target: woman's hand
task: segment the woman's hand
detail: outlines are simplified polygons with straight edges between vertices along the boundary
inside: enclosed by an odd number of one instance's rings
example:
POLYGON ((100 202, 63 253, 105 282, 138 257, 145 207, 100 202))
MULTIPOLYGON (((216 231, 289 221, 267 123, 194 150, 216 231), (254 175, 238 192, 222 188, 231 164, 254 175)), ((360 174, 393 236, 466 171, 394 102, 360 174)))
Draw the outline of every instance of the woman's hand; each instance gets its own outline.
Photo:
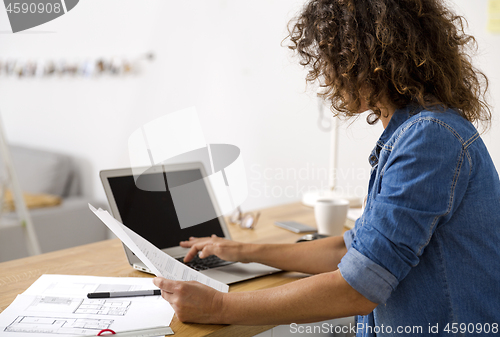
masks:
POLYGON ((153 283, 161 289, 161 293, 163 298, 170 303, 176 314, 178 319, 182 322, 211 323, 221 323, 221 318, 223 298, 223 293, 219 292, 212 288, 195 281, 176 281, 170 280, 160 277, 153 278, 153 283))
POLYGON ((180 241, 180 245, 185 248, 190 248, 190 251, 186 255, 184 259, 185 262, 189 262, 199 253, 199 258, 205 258, 211 255, 215 255, 224 260, 240 262, 250 262, 248 254, 244 253, 244 248, 249 246, 249 244, 245 244, 232 241, 217 237, 215 234, 210 237, 198 238, 191 237, 188 241, 180 241))

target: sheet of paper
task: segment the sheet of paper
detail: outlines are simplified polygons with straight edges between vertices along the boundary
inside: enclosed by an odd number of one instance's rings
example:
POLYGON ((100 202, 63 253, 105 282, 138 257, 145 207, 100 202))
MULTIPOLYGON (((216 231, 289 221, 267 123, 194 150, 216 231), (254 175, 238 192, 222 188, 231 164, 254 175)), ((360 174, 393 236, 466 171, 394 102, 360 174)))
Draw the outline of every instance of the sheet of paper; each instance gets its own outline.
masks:
POLYGON ((107 211, 100 209, 96 209, 89 204, 90 208, 103 223, 155 274, 155 275, 174 280, 190 281, 193 280, 202 283, 222 292, 228 292, 230 286, 198 272, 178 261, 162 251, 152 244, 122 224, 110 215, 107 211))
POLYGON ((361 208, 349 208, 347 215, 348 218, 354 221, 355 221, 362 216, 363 212, 363 209, 361 208))
MULTIPOLYGON (((361 208, 351 208, 348 210, 347 217, 347 218, 355 222, 357 219, 361 217, 363 213, 363 209, 361 208)), ((347 226, 352 229, 354 226, 354 224, 351 225, 353 226, 347 226)))
POLYGON ((35 283, 22 294, 17 296, 14 302, 0 314, 0 336, 32 337, 37 336, 69 336, 96 335, 101 329, 111 329, 118 332, 164 326, 168 326, 172 319, 174 312, 169 303, 159 296, 149 296, 122 298, 100 299, 87 299, 87 293, 94 292, 122 291, 156 289, 150 278, 130 278, 60 275, 42 275, 35 283))

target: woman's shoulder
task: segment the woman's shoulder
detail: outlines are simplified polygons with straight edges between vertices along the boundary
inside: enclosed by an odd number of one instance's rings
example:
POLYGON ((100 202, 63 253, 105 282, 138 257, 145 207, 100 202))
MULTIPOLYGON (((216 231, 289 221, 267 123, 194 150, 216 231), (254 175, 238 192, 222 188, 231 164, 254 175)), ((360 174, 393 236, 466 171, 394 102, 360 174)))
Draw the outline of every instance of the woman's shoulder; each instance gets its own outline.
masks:
POLYGON ((454 139, 463 146, 466 146, 479 137, 479 133, 472 123, 470 122, 457 111, 452 109, 437 109, 422 109, 412 114, 411 111, 408 115, 408 119, 400 125, 398 129, 394 132, 392 139, 394 143, 403 137, 417 137, 423 142, 449 141, 454 139))

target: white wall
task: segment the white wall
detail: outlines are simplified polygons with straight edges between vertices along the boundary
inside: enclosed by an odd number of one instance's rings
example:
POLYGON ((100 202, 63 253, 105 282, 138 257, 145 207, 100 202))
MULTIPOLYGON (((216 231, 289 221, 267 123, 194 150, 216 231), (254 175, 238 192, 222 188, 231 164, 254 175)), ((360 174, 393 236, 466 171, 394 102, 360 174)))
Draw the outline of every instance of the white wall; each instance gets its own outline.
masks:
MULTIPOLYGON (((250 209, 299 200, 303 191, 326 186, 330 137, 317 129, 317 105, 314 93, 305 87, 304 72, 281 42, 286 35, 286 23, 301 6, 302 0, 207 0, 174 1, 156 0, 85 0, 63 17, 22 33, 10 34, 6 13, 0 9, 0 58, 13 57, 28 59, 76 59, 119 56, 134 57, 150 51, 155 53, 156 61, 143 63, 140 75, 130 77, 25 79, 0 77, 0 110, 10 142, 51 149, 74 154, 88 167, 87 194, 105 200, 98 177, 98 170, 128 166, 127 141, 130 134, 143 124, 167 113, 191 106, 197 107, 208 143, 230 143, 240 147, 247 171, 250 196, 242 207, 250 209)), ((363 117, 348 127, 341 127, 340 174, 343 178, 339 186, 362 195, 366 190, 369 168, 366 158, 382 129, 380 125, 367 127, 363 117)), ((490 76, 492 97, 498 96, 500 71, 495 63, 499 37, 486 33, 486 0, 474 1, 456 0, 457 7, 469 18, 470 28, 478 37, 481 52, 479 65, 490 76)), ((498 117, 485 139, 496 164, 500 166, 500 150, 492 144, 498 144, 498 117)))

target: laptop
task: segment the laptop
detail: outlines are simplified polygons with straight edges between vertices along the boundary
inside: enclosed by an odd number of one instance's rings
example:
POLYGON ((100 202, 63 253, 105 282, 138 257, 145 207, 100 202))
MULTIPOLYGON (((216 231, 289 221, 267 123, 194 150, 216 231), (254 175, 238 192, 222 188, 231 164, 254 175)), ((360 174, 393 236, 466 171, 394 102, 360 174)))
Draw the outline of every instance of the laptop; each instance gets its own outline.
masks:
MULTIPOLYGON (((220 237, 230 240, 230 235, 223 216, 217 216, 219 208, 208 179, 201 179, 207 175, 202 162, 193 163, 160 165, 147 168, 125 168, 100 171, 100 176, 110 207, 112 215, 130 229, 144 238, 166 253, 182 262, 189 249, 181 247, 179 243, 193 237, 206 237, 214 234, 220 237), (188 209, 193 204, 193 213, 203 203, 203 214, 208 220, 201 223, 182 228, 178 218, 170 190, 182 185, 197 182, 196 200, 183 200, 183 209, 188 209), (134 172, 143 172, 140 176, 140 184, 136 183, 134 172), (136 187, 139 185, 152 187, 147 189, 136 187), (207 216, 211 211, 214 216, 207 216)), ((241 263, 218 261, 215 266, 193 267, 202 273, 221 282, 229 284, 282 271, 259 263, 241 263)), ((153 273, 128 248, 124 245, 125 252, 129 263, 134 268, 142 272, 153 273)))

